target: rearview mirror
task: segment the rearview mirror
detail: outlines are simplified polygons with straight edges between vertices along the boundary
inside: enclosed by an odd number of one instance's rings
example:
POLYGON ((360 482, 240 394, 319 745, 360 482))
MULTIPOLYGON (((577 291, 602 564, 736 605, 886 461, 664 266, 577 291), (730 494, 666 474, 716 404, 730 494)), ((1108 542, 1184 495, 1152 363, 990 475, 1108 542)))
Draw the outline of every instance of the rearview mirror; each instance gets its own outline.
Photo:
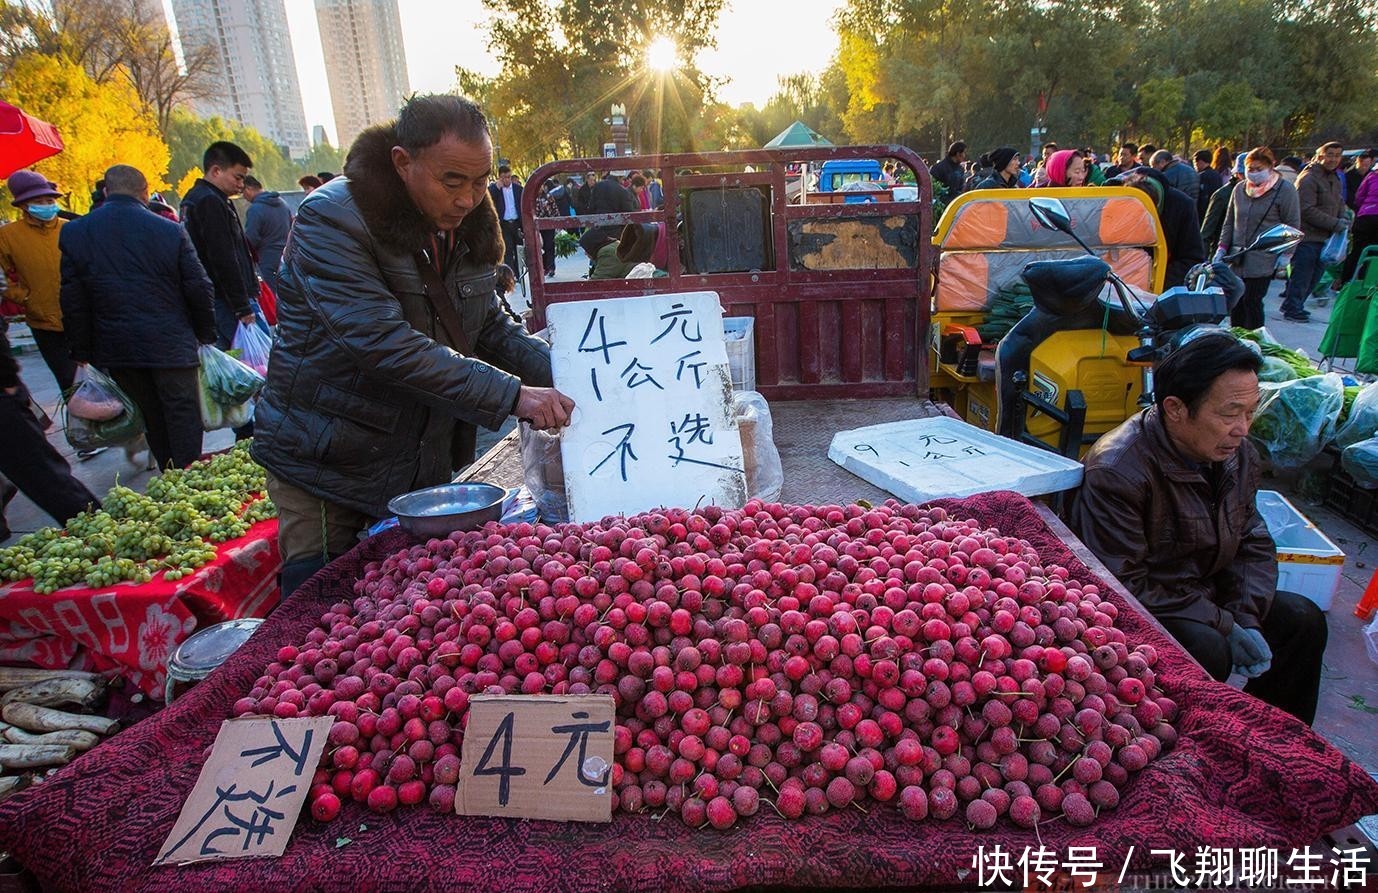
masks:
POLYGON ((1284 224, 1277 224, 1258 236, 1247 250, 1263 250, 1275 255, 1284 253, 1298 244, 1304 235, 1301 230, 1284 224))
POLYGON ((1072 231, 1070 216, 1064 204, 1060 199, 1049 197, 1031 198, 1028 203, 1031 212, 1037 221, 1044 226, 1071 235, 1072 231))

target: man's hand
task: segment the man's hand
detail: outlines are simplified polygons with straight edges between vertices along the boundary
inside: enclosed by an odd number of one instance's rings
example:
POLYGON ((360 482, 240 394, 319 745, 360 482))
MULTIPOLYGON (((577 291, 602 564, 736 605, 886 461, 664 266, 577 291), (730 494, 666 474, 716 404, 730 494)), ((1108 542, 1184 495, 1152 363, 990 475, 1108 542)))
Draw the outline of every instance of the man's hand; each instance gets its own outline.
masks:
POLYGON ((257 317, 255 313, 250 313, 238 318, 239 322, 246 325, 254 325, 257 321, 257 317))
POLYGON ((553 432, 568 425, 575 402, 554 388, 548 388, 521 386, 515 412, 518 418, 529 423, 533 428, 553 432))
POLYGON ((1248 678, 1255 678, 1266 672, 1271 667, 1272 653, 1270 647, 1259 630, 1242 626, 1236 622, 1228 636, 1234 671, 1248 678))

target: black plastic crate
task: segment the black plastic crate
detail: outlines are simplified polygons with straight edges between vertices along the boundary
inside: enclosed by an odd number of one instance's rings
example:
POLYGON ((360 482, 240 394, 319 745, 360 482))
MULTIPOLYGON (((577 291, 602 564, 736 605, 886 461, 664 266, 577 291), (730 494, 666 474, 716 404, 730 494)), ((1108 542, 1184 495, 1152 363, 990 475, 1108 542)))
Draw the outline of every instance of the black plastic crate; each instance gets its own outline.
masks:
POLYGON ((1337 451, 1334 456, 1334 463, 1328 476, 1324 504, 1372 535, 1378 537, 1378 490, 1363 488, 1341 467, 1337 451))

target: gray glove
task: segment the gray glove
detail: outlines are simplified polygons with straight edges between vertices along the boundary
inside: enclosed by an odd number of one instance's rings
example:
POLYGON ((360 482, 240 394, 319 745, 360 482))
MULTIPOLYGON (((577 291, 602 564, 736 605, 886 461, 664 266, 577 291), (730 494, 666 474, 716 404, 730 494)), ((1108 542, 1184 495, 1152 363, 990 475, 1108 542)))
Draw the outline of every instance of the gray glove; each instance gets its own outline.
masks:
POLYGON ((1227 637, 1230 645, 1234 672, 1251 679, 1260 676, 1271 667, 1272 652, 1260 631, 1235 623, 1227 637))

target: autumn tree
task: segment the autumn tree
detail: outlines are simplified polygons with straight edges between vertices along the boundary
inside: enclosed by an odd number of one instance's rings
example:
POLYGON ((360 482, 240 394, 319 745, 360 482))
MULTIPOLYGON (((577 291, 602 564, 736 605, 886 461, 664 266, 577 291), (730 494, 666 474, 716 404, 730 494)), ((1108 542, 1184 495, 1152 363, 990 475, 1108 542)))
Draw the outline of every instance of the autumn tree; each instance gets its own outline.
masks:
MULTIPOLYGON (((308 170, 295 164, 283 153, 281 148, 255 129, 220 117, 200 118, 183 109, 176 109, 171 115, 167 135, 170 157, 169 180, 181 184, 189 170, 200 167, 204 151, 212 142, 224 140, 235 143, 245 150, 253 161, 253 175, 270 190, 292 190, 297 188, 295 180, 308 170)), ((311 168, 309 172, 339 168, 322 166, 311 168)))
POLYGON ((114 163, 130 164, 143 172, 154 190, 165 188, 170 153, 160 134, 155 119, 145 110, 129 82, 114 79, 104 84, 94 81, 79 64, 61 55, 44 55, 29 53, 18 59, 0 82, 0 98, 56 126, 66 146, 61 153, 36 164, 35 168, 70 193, 69 206, 81 213, 88 209, 92 184, 114 163))

